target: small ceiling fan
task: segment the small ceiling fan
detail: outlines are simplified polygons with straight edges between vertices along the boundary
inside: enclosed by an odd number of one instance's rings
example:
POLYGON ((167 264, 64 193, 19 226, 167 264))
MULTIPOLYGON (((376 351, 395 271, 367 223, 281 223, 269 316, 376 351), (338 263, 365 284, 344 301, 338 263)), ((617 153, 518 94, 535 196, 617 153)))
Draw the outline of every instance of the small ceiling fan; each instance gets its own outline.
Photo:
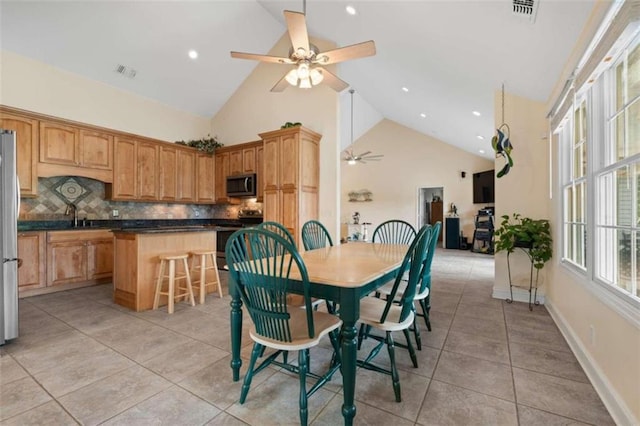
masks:
MULTIPOLYGON (((289 52, 289 57, 281 57, 232 51, 230 57, 244 59, 257 60, 265 62, 276 63, 295 66, 277 82, 271 90, 273 92, 281 92, 289 85, 296 86, 300 88, 307 89, 317 85, 323 82, 339 93, 350 85, 321 66, 334 64, 348 60, 375 55, 376 51, 375 44, 372 40, 357 44, 322 52, 314 45, 309 42, 305 13, 284 10, 284 14, 292 46, 289 52)), ((306 0, 303 7, 306 13, 306 0)))
MULTIPOLYGON (((366 163, 368 161, 379 161, 384 155, 380 154, 376 155, 372 155, 372 151, 367 151, 358 155, 354 154, 353 148, 342 151, 346 154, 344 155, 343 160, 347 162, 350 165, 354 165, 358 162, 362 163, 366 163)), ((355 91, 350 88, 349 92, 351 96, 351 141, 350 146, 352 146, 354 142, 353 129, 353 111, 354 103, 353 96, 355 91)))
POLYGON ((379 161, 385 155, 380 154, 376 155, 372 155, 372 151, 367 151, 358 155, 354 154, 353 149, 343 151, 345 154, 344 161, 351 165, 356 164, 356 162, 366 163, 368 161, 379 161))

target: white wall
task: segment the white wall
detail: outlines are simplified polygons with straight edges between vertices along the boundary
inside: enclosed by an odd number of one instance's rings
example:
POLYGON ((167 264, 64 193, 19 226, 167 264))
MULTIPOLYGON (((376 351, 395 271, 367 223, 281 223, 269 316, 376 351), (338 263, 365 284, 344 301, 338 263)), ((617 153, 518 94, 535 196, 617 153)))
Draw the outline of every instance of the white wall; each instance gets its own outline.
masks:
POLYGON ((381 161, 352 165, 341 161, 341 222, 349 222, 354 211, 359 211, 361 216, 361 222, 372 222, 372 228, 388 219, 402 219, 417 226, 419 188, 444 187, 444 210, 446 215, 452 202, 456 204, 465 236, 472 237, 474 228, 473 217, 483 205, 472 204, 472 174, 493 168, 493 161, 482 158, 410 129, 393 121, 385 119, 380 122, 354 143, 355 154, 370 150, 375 154, 385 154, 381 161), (372 202, 348 202, 348 191, 367 189, 373 193, 372 202), (467 171, 466 179, 461 178, 460 171, 467 171))
POLYGON ((158 102, 58 69, 46 64, 3 50, 0 53, 1 78, 0 83, 0 104, 71 120, 167 141, 185 140, 205 137, 211 131, 209 118, 197 116, 171 108, 158 102))
MULTIPOLYGON (((306 127, 322 135, 320 143, 320 181, 319 220, 327 226, 333 235, 339 235, 338 220, 338 191, 340 178, 338 168, 340 148, 338 94, 326 85, 322 85, 306 90, 290 87, 281 93, 273 93, 269 91, 290 68, 285 65, 260 63, 216 115, 212 118, 212 126, 220 141, 227 146, 259 139, 258 133, 279 129, 285 122, 300 122, 306 127)), ((289 37, 285 34, 272 49, 270 54, 286 56, 290 45, 289 37)), ((322 51, 334 48, 336 46, 323 40, 311 40, 322 51)))

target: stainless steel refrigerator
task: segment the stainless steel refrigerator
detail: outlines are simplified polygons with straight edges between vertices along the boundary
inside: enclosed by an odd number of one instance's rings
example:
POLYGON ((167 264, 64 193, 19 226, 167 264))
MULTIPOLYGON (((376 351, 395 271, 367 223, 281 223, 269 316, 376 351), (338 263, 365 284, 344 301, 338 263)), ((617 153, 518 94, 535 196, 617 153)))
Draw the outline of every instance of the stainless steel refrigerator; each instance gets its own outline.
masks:
POLYGON ((0 287, 0 346, 8 340, 18 337, 18 267, 17 238, 17 221, 20 204, 20 196, 16 165, 16 143, 15 132, 0 129, 0 238, 2 242, 0 246, 0 259, 2 259, 2 271, 0 287))

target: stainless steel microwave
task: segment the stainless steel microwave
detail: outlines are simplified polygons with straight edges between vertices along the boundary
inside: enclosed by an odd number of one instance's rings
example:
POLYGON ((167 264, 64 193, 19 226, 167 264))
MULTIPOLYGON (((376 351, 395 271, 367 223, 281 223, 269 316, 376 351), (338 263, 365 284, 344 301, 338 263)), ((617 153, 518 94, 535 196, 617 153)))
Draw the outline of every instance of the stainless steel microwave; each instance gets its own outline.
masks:
POLYGON ((228 176, 226 182, 227 197, 255 197, 257 185, 256 178, 256 174, 246 174, 242 175, 228 176))

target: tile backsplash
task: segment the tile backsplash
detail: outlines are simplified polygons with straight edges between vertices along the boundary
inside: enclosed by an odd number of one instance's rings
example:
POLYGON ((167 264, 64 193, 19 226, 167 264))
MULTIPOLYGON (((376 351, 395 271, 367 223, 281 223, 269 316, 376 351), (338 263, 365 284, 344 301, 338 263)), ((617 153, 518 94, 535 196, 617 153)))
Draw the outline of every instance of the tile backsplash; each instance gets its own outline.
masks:
POLYGON ((79 219, 86 218, 90 220, 102 220, 113 219, 112 214, 113 210, 118 210, 120 219, 167 219, 220 218, 237 218, 238 209, 243 205, 209 205, 189 204, 128 202, 105 200, 105 185, 102 181, 80 177, 59 176, 61 177, 38 178, 38 198, 21 198, 20 220, 65 220, 70 218, 64 214, 68 204, 72 202, 77 206, 79 219))

